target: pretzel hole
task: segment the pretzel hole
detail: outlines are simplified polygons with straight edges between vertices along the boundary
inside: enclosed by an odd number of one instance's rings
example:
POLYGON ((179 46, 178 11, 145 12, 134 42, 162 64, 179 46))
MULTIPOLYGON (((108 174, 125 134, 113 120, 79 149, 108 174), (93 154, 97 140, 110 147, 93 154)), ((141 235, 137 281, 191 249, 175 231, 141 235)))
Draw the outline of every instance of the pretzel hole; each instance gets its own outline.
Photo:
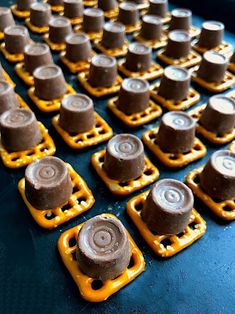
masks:
MULTIPOLYGON (((129 185, 128 182, 121 182, 118 184, 122 187, 128 186, 129 185)), ((137 180, 138 180, 138 179, 137 178, 137 180)))
POLYGON ((76 239, 77 238, 73 237, 69 239, 68 243, 70 248, 76 246, 77 242, 76 244, 76 239))
POLYGON ((82 204, 82 202, 86 203, 87 199, 85 197, 81 197, 76 200, 77 204, 82 204))
POLYGON ((201 145, 200 144, 196 144, 193 148, 194 150, 199 151, 201 150, 201 145))
POLYGON ((99 130, 99 134, 105 134, 105 130, 104 129, 100 129, 102 130, 99 130))
POLYGON ((19 156, 11 158, 11 161, 16 161, 21 158, 17 157, 19 156))
POLYGON ((224 211, 228 211, 229 212, 234 211, 234 208, 230 207, 230 205, 225 205, 223 208, 224 211))
POLYGON ((135 264, 133 256, 133 254, 130 259, 130 260, 129 264, 127 268, 130 269, 135 265, 135 264))
POLYGON ((196 113, 192 115, 192 118, 197 119, 199 118, 199 114, 196 113))
POLYGON ((88 140, 90 138, 92 138, 96 136, 92 133, 90 134, 88 134, 87 136, 88 140))
POLYGON ((80 191, 80 190, 76 184, 73 188, 73 190, 72 194, 73 194, 80 191))
POLYGON ((173 160, 177 160, 178 158, 178 156, 176 155, 171 155, 170 154, 169 159, 173 160))
POLYGON ((183 232, 179 232, 181 233, 177 234, 177 237, 180 238, 184 236, 186 234, 183 232))
POLYGON ((156 134, 152 132, 150 133, 149 134, 149 138, 151 139, 155 139, 156 138, 156 134))
POLYGON ((144 174, 148 176, 152 175, 153 174, 153 170, 152 169, 148 169, 144 171, 144 174))
POLYGON ((78 143, 84 142, 81 140, 83 139, 76 139, 75 142, 78 143))
POLYGON ((198 173, 193 179, 194 183, 199 184, 200 182, 200 177, 198 173))
POLYGON ((77 261, 77 258, 76 251, 72 252, 71 254, 74 261, 77 261))
POLYGON ((64 212, 71 209, 71 207, 69 203, 65 204, 61 209, 63 213, 64 212))
POLYGON ((171 246, 172 243, 170 239, 168 238, 166 238, 162 240, 161 243, 166 249, 168 247, 166 246, 171 246))
POLYGON ((103 286, 103 282, 100 280, 97 279, 93 280, 91 284, 91 288, 94 290, 98 290, 102 288, 103 286))
POLYGON ((143 204, 144 203, 140 202, 136 204, 135 205, 135 210, 139 212, 140 211, 143 209, 143 204))
POLYGON ((57 216, 52 212, 50 211, 46 213, 44 217, 48 220, 51 220, 55 218, 57 216))
POLYGON ((188 226, 192 229, 194 230, 197 229, 198 225, 194 220, 193 222, 191 222, 188 226))
POLYGON ((100 156, 99 158, 99 162, 102 163, 104 162, 104 156, 100 156))

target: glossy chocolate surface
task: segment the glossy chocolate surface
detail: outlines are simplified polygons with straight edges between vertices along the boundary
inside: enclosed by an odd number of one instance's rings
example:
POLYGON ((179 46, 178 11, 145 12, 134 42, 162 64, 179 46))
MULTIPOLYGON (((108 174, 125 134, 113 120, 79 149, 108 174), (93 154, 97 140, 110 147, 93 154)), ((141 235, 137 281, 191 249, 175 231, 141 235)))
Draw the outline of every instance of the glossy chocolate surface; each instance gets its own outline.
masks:
POLYGON ((6 81, 1 79, 0 82, 0 115, 4 112, 8 110, 18 108, 19 106, 19 102, 12 86, 9 82, 6 81))
POLYGON ((124 64, 126 68, 127 69, 132 72, 139 72, 146 71, 150 68, 152 61, 152 55, 151 57, 152 50, 149 46, 143 43, 134 42, 136 43, 130 43, 128 50, 128 52, 126 56, 125 64, 124 64))
POLYGON ((36 0, 16 0, 16 2, 17 10, 22 11, 29 11, 30 9, 31 4, 36 2, 36 0))
POLYGON ((34 70, 38 67, 43 65, 52 64, 53 62, 52 56, 49 48, 47 44, 41 43, 37 42, 39 43, 32 43, 26 46, 24 50, 24 59, 25 67, 26 71, 32 74, 34 70))
POLYGON ((191 50, 191 37, 188 32, 180 30, 174 30, 174 31, 169 32, 167 45, 165 51, 165 55, 174 59, 179 59, 188 56, 191 50))
POLYGON ((101 42, 103 46, 109 49, 120 48, 122 48, 125 40, 125 29, 124 25, 118 22, 108 22, 104 25, 103 32, 102 40, 101 42))
POLYGON ((71 18, 75 18, 82 17, 83 15, 84 6, 83 5, 83 1, 81 0, 63 0, 64 6, 64 17, 71 18))
POLYGON ((165 17, 168 11, 168 0, 150 0, 149 3, 149 5, 148 14, 155 15, 159 16, 163 18, 165 17))
POLYGON ((98 0, 98 8, 99 8, 105 12, 105 11, 109 11, 114 10, 118 7, 118 2, 115 0, 98 0))
POLYGON ((0 32, 3 32, 6 27, 13 25, 15 25, 15 22, 12 14, 10 8, 4 7, 0 7, 0 32))
POLYGON ((122 2, 119 6, 119 12, 117 20, 123 24, 127 26, 132 26, 136 25, 139 21, 139 13, 138 8, 136 4, 131 2, 122 2))
POLYGON ((102 31, 104 24, 104 15, 102 10, 97 8, 89 8, 84 10, 83 21, 83 31, 87 33, 94 32, 94 33, 102 31))
POLYGON ((142 19, 142 26, 140 31, 140 35, 143 39, 150 40, 160 40, 162 36, 162 24, 163 26, 162 20, 161 18, 155 15, 144 15, 142 19))
POLYGON ((66 36, 70 34, 72 31, 71 23, 70 22, 68 18, 64 17, 54 17, 50 20, 49 25, 49 39, 54 43, 64 43, 65 41, 66 36))
POLYGON ((92 50, 90 40, 88 36, 84 33, 72 33, 66 37, 66 58, 70 61, 75 63, 81 61, 86 61, 90 59, 92 55, 92 50))
POLYGON ((188 31, 190 28, 192 24, 192 13, 190 10, 186 9, 173 9, 171 13, 171 19, 169 27, 169 30, 184 30, 188 31))
POLYGON ((210 49, 214 48, 218 46, 222 43, 224 36, 224 24, 220 22, 216 21, 207 21, 202 24, 202 27, 198 42, 198 46, 203 47, 210 49))
POLYGON ((7 51, 12 54, 17 54, 22 53, 24 52, 24 48, 30 41, 30 39, 28 31, 26 27, 19 25, 12 25, 14 26, 9 26, 4 29, 5 46, 7 51))
POLYGON ((37 26, 37 27, 41 27, 48 26, 52 15, 51 16, 51 11, 50 7, 47 3, 39 2, 35 2, 37 3, 33 3, 30 8, 30 20, 31 24, 37 26))

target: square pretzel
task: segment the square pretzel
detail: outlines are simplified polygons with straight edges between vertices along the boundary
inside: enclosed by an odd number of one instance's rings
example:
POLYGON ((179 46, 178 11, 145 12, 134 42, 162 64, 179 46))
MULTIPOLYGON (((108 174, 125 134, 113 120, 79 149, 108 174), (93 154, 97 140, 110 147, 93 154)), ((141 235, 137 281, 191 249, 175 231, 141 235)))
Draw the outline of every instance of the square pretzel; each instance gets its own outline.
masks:
MULTIPOLYGON (((189 32, 189 35, 192 37, 190 38, 194 38, 197 37, 200 33, 200 29, 198 28, 199 27, 191 26, 189 30, 186 32, 189 32)), ((167 25, 165 28, 164 26, 164 31, 167 36, 169 33, 169 28, 167 25)))
POLYGON ((235 153, 235 141, 234 141, 228 146, 228 150, 229 150, 235 153))
POLYGON ((88 79, 88 72, 85 71, 78 74, 78 80, 86 91, 93 96, 98 97, 100 97, 116 93, 119 91, 122 80, 122 79, 118 74, 117 77, 116 82, 110 87, 94 87, 89 84, 88 79))
MULTIPOLYGON (((62 51, 60 55, 60 59, 67 67, 72 73, 76 73, 88 70, 90 66, 90 59, 86 61, 79 61, 75 63, 68 60, 66 56, 66 52, 64 51, 62 51)), ((95 52, 92 51, 92 56, 95 55, 95 52)))
POLYGON ((184 166, 205 156, 207 151, 205 145, 197 138, 195 138, 193 147, 186 153, 169 153, 162 150, 158 144, 157 139, 158 127, 147 131, 143 133, 142 138, 143 141, 146 145, 160 161, 163 164, 168 167, 175 168, 179 168, 184 166))
POLYGON ((151 97, 155 100, 165 108, 170 111, 184 110, 192 106, 200 100, 200 95, 195 89, 191 88, 189 88, 188 94, 186 98, 182 100, 169 100, 164 98, 158 94, 159 85, 159 81, 150 87, 150 93, 151 97))
POLYGON ((112 112, 116 117, 129 127, 137 127, 148 123, 153 120, 157 118, 162 115, 162 110, 160 106, 156 104, 151 100, 149 100, 149 104, 147 108, 144 111, 136 113, 130 114, 126 114, 120 110, 118 109, 117 104, 118 97, 116 97, 109 100, 107 106, 112 112))
POLYGON ((83 25, 81 24, 77 25, 74 28, 74 32, 83 32, 88 36, 91 41, 96 40, 94 39, 98 39, 102 37, 103 31, 95 32, 85 32, 83 28, 83 25))
MULTIPOLYGON (((55 13, 59 13, 63 11, 64 10, 64 6, 62 5, 50 5, 51 9, 52 12, 55 13)), ((43 2, 47 3, 48 1, 47 0, 43 0, 43 2)))
POLYGON ((41 27, 34 25, 30 22, 30 18, 27 18, 25 21, 26 26, 30 29, 31 32, 39 34, 47 33, 49 30, 49 26, 41 26, 41 27))
POLYGON ((18 76, 22 79, 24 83, 30 86, 34 85, 34 80, 33 75, 32 75, 28 72, 26 71, 24 62, 19 62, 21 63, 17 63, 15 67, 15 70, 18 76))
POLYGON ((139 78, 139 77, 145 80, 153 80, 159 77, 163 74, 163 68, 158 64, 154 62, 152 62, 152 64, 150 68, 146 71, 132 72, 126 68, 124 64, 125 62, 125 60, 123 59, 118 62, 118 67, 119 71, 127 77, 135 78, 139 78))
POLYGON ((184 249, 189 246, 201 237, 206 231, 206 223, 197 211, 193 208, 191 216, 188 225, 185 230, 181 233, 176 235, 156 235, 152 233, 146 224, 142 219, 141 214, 141 210, 148 195, 149 191, 145 191, 145 192, 131 199, 127 204, 126 209, 128 214, 136 226, 142 236, 152 250, 158 255, 162 257, 167 258, 172 256, 178 253, 184 249))
MULTIPOLYGON (((198 124, 196 128, 197 133, 199 133, 200 134, 210 142, 214 144, 217 144, 222 145, 227 143, 235 139, 235 128, 234 128, 229 132, 222 135, 209 131, 202 126, 203 125, 198 124)), ((199 120, 206 106, 206 104, 203 104, 188 112, 191 117, 197 121, 199 120)))
POLYGON ((232 51, 233 49, 232 45, 228 43, 224 42, 223 42, 218 46, 214 48, 211 49, 203 47, 198 46, 198 41, 196 40, 192 42, 192 46, 194 50, 202 54, 207 51, 210 50, 212 50, 221 54, 226 54, 232 51))
POLYGON ((8 82, 9 82, 14 88, 16 85, 11 78, 7 72, 3 69, 3 73, 4 79, 8 82))
POLYGON ((142 37, 139 32, 136 32, 133 37, 134 37, 135 40, 139 42, 147 44, 149 46, 154 49, 158 49, 166 46, 167 42, 167 38, 164 34, 159 40, 147 40, 143 38, 142 37))
POLYGON ((157 180, 160 174, 158 169, 151 163, 149 159, 145 155, 145 165, 144 170, 142 175, 136 179, 125 182, 120 182, 116 180, 110 179, 107 175, 103 167, 104 158, 106 150, 105 149, 100 151, 93 154, 91 158, 91 162, 93 166, 97 173, 111 192, 112 194, 123 196, 128 195, 152 183, 157 180))
POLYGON ((67 91, 64 95, 59 98, 51 100, 43 100, 39 98, 35 95, 35 87, 33 86, 28 90, 28 94, 31 99, 38 108, 43 112, 51 112, 56 111, 60 109, 61 101, 66 95, 73 94, 75 93, 75 91, 72 87, 71 85, 67 84, 67 91))
POLYGON ((200 184, 200 175, 204 167, 205 166, 201 166, 201 167, 195 169, 188 173, 185 179, 186 184, 190 187, 193 192, 209 209, 213 211, 214 214, 221 218, 225 220, 234 220, 235 218, 235 198, 223 201, 220 201, 211 197, 205 192, 201 189, 200 184))
POLYGON ((52 118, 52 123, 56 130, 60 135, 63 139, 67 145, 74 149, 83 149, 87 147, 93 146, 105 141, 106 141, 112 137, 113 133, 111 128, 101 116, 96 113, 95 112, 96 123, 94 127, 89 131, 82 133, 70 133, 61 128, 59 124, 59 119, 60 115, 59 114, 56 116, 52 118))
POLYGON ((29 202, 26 197, 25 190, 25 178, 23 178, 19 181, 18 186, 19 191, 30 213, 37 224, 43 228, 48 229, 52 229, 80 215, 90 209, 93 205, 95 201, 92 193, 85 182, 82 177, 80 177, 70 164, 66 163, 72 182, 73 188, 73 192, 66 204, 62 206, 52 210, 39 210, 33 207, 29 202))
POLYGON ((128 41, 126 40, 121 48, 108 48, 104 47, 101 43, 101 39, 96 39, 94 42, 94 44, 96 48, 97 49, 103 53, 110 56, 117 57, 125 56, 127 54, 128 48, 128 41))
MULTIPOLYGON (((145 267, 145 263, 143 255, 130 235, 128 231, 126 231, 130 242, 131 252, 131 260, 133 263, 133 265, 129 264, 129 265, 126 269, 121 275, 114 279, 103 281, 98 280, 90 277, 84 274, 79 267, 76 257, 76 244, 79 232, 81 229, 84 223, 82 223, 64 232, 60 237, 58 241, 58 249, 61 256, 63 262, 65 266, 68 270, 79 289, 81 296, 86 300, 92 302, 100 302, 104 301, 109 297, 131 282, 144 271, 145 267), (100 287, 96 288, 95 286, 96 282, 100 284, 100 287)), ((117 217, 113 215, 109 214, 102 214, 102 216, 108 216, 117 219, 117 217)))
POLYGON ((41 142, 37 145, 34 148, 22 151, 16 152, 10 152, 1 145, 0 146, 0 154, 4 165, 8 168, 16 169, 19 168, 26 166, 32 162, 37 159, 41 159, 42 157, 55 155, 56 148, 54 143, 52 139, 48 133, 48 131, 41 122, 38 122, 38 125, 41 132, 42 138, 41 142))
POLYGON ((10 62, 14 63, 16 62, 20 62, 24 60, 24 55, 23 53, 13 54, 9 53, 6 49, 5 47, 5 43, 3 42, 0 47, 1 51, 6 59, 10 62))
POLYGON ((51 50, 56 51, 61 51, 66 49, 66 45, 65 41, 64 43, 55 43, 51 41, 49 37, 49 33, 47 33, 43 35, 43 40, 47 43, 51 50))
POLYGON ((25 10, 23 11, 24 10, 19 10, 17 9, 17 5, 15 4, 16 5, 11 5, 10 7, 12 12, 14 15, 15 16, 18 18, 20 18, 24 19, 29 17, 30 15, 30 11, 25 10))
POLYGON ((177 59, 172 58, 167 56, 165 53, 165 49, 161 49, 157 54, 157 57, 163 62, 168 65, 173 65, 182 67, 187 68, 194 66, 200 63, 201 61, 201 56, 196 52, 192 50, 190 52, 188 56, 177 59))

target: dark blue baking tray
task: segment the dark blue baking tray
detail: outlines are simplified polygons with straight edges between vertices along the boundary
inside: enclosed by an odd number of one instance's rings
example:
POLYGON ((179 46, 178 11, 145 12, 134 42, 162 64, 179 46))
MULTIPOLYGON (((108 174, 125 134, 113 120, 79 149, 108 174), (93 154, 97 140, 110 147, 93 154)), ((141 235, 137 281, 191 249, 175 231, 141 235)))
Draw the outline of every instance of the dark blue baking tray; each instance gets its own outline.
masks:
MULTIPOLYGON (((18 180, 24 176, 24 169, 16 170, 8 170, 0 163, 0 278, 0 314, 54 313, 58 314, 97 313, 158 313, 167 314, 179 313, 202 314, 235 313, 235 226, 233 222, 223 222, 218 219, 200 202, 196 200, 195 207, 207 222, 207 232, 199 241, 170 259, 163 260, 157 257, 146 244, 125 212, 125 203, 133 196, 139 193, 121 199, 110 194, 107 189, 91 167, 90 162, 91 154, 103 148, 103 144, 78 153, 68 148, 57 134, 51 124, 51 115, 44 114, 38 111, 27 96, 27 88, 14 73, 14 66, 7 62, 0 54, 0 60, 17 85, 16 90, 30 106, 35 113, 38 119, 46 125, 56 144, 57 150, 56 155, 73 165, 76 171, 83 176, 94 194, 96 202, 92 209, 75 219, 51 231, 44 230, 38 226, 32 218, 22 200, 17 189, 18 180), (57 240, 62 232, 76 225, 93 216, 104 212, 115 213, 128 229, 143 253, 146 261, 146 270, 133 282, 101 304, 88 303, 81 298, 78 289, 61 261, 57 248, 57 240)), ((192 169, 205 163, 212 152, 218 148, 207 143, 208 153, 206 157, 178 171, 170 171, 160 165, 151 153, 146 149, 147 153, 152 161, 159 167, 161 174, 160 178, 169 177, 175 178, 183 181, 185 175, 192 169)), ((129 131, 106 110, 107 99, 95 100, 95 110, 109 122, 115 133, 125 132, 129 131)), ((55 60, 63 68, 66 78, 77 91, 83 91, 79 86, 75 75, 71 75, 58 61, 58 55, 54 54, 55 60)), ((145 130, 156 124, 149 124, 132 132, 140 137, 145 130)), ((202 96, 200 103, 206 102, 209 95, 195 86, 202 96)), ((231 43, 235 44, 235 36, 226 32, 225 39, 231 43)), ((194 25, 200 26, 203 20, 198 17, 194 17, 194 25)), ((1 0, 1 5, 9 6, 12 2, 1 0)), ((40 36, 32 36, 35 40, 39 40, 40 36)))

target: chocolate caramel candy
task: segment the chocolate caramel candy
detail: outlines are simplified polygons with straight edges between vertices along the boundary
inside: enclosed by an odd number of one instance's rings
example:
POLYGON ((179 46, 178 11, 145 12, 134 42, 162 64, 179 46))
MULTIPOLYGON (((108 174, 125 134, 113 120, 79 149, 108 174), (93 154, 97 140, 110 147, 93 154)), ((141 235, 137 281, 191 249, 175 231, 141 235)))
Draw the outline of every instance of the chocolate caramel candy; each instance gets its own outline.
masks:
POLYGON ((2 145, 9 151, 18 152, 16 151, 21 151, 34 148, 38 144, 39 144, 42 138, 41 134, 36 118, 34 114, 31 110, 20 108, 12 109, 4 112, 0 117, 1 139, 2 145))
POLYGON ((63 0, 64 6, 64 17, 71 18, 78 18, 83 16, 83 12, 84 8, 82 0, 63 0))
POLYGON ((210 49, 214 48, 218 46, 222 43, 224 35, 224 24, 220 22, 216 21, 207 21, 202 24, 202 28, 201 31, 197 45, 205 48, 210 49))
POLYGON ((68 18, 64 17, 52 17, 49 23, 49 39, 54 43, 64 43, 65 41, 66 36, 72 32, 72 29, 71 24, 68 18))
POLYGON ((198 70, 197 73, 198 76, 208 82, 223 82, 228 63, 228 61, 227 57, 223 55, 213 51, 208 51, 203 54, 203 57, 198 70))
POLYGON ((148 195, 143 207, 141 214, 142 218, 147 225, 150 230, 155 234, 162 235, 168 235, 177 234, 184 231, 188 224, 192 211, 194 202, 194 198, 191 190, 183 183, 177 180, 171 179, 163 179, 155 183, 148 195))
POLYGON ((157 141, 159 146, 163 151, 171 153, 184 153, 188 152, 192 148, 194 144, 195 136, 196 125, 194 120, 190 117, 188 113, 181 111, 172 111, 163 115, 160 123, 159 130, 157 136, 157 141))
POLYGON ((126 182, 137 178, 142 175, 144 168, 144 148, 142 143, 140 139, 134 135, 130 134, 119 134, 115 136, 108 142, 103 166, 109 178, 116 180, 120 182, 126 182))
POLYGON ((4 29, 5 47, 8 52, 12 54, 19 54, 24 52, 24 48, 29 42, 30 44, 30 39, 28 31, 26 27, 19 25, 12 25, 14 26, 9 26, 4 29))
POLYGON ((141 112, 145 110, 148 107, 150 95, 149 88, 149 84, 146 80, 139 78, 127 78, 123 80, 119 93, 119 95, 117 103, 118 108, 123 112, 127 114, 131 114, 141 112))
POLYGON ((89 38, 86 34, 82 33, 72 33, 67 36, 65 41, 66 43, 66 58, 70 61, 75 63, 81 61, 86 61, 90 59, 92 55, 91 43, 89 38))
POLYGON ((186 9, 173 9, 171 13, 171 19, 169 27, 169 30, 175 30, 175 29, 179 30, 184 30, 188 31, 190 28, 192 24, 192 13, 190 10, 186 9))
POLYGON ((118 7, 118 2, 115 0, 98 0, 98 8, 104 11, 104 12, 114 10, 118 7))
POLYGON ((1 79, 0 82, 0 115, 4 112, 8 110, 17 108, 19 107, 19 103, 16 95, 12 86, 9 82, 6 81, 1 79))
POLYGON ((26 71, 32 74, 35 69, 40 66, 48 64, 52 64, 53 62, 52 56, 49 48, 47 44, 41 43, 37 42, 39 43, 32 43, 25 46, 24 53, 24 59, 25 67, 26 71))
POLYGON ((116 22, 108 22, 104 25, 103 32, 102 40, 101 42, 103 46, 109 49, 120 48, 122 48, 124 44, 125 40, 125 27, 123 24, 116 22))
POLYGON ((130 44, 128 48, 128 52, 126 56, 125 65, 126 69, 127 69, 132 72, 139 72, 146 71, 150 68, 152 61, 151 55, 152 51, 151 47, 143 43, 142 43, 135 42, 130 44))
POLYGON ((168 0, 150 0, 149 3, 149 5, 148 14, 155 15, 156 15, 163 18, 166 16, 168 9, 168 0))
POLYGON ((135 26, 139 21, 139 13, 138 8, 136 4, 131 2, 122 2, 119 6, 119 12, 117 20, 123 24, 127 26, 135 26))
POLYGON ((59 123, 62 128, 68 132, 72 132, 81 133, 86 132, 90 130, 94 127, 95 123, 94 107, 93 102, 89 97, 83 94, 72 94, 64 97, 61 103, 60 114, 60 118, 59 123))
POLYGON ((110 87, 115 83, 117 76, 117 63, 115 58, 113 57, 102 54, 98 55, 96 55, 92 58, 89 71, 88 80, 90 84, 94 87, 110 87))
POLYGON ((102 10, 97 8, 89 8, 84 10, 83 21, 83 28, 84 32, 89 33, 93 32, 96 33, 102 31, 104 24, 104 15, 102 10))
POLYGON ((162 36, 162 20, 160 17, 153 15, 144 15, 142 19, 142 26, 140 31, 140 35, 143 39, 148 40, 160 40, 162 36))
POLYGON ((190 75, 188 70, 175 66, 169 66, 165 68, 163 76, 160 82, 158 93, 161 96, 166 99, 171 100, 182 100, 186 98, 188 94, 188 92, 190 85, 190 75))
POLYGON ((207 130, 216 134, 222 135, 229 132, 233 130, 235 126, 235 101, 231 98, 227 97, 223 95, 216 95, 211 97, 210 96, 208 103, 201 116, 199 120, 199 124, 203 126, 207 130))
POLYGON ((60 67, 54 64, 49 64, 51 65, 46 65, 36 68, 33 73, 35 88, 35 95, 39 98, 45 100, 52 100, 58 98, 62 96, 66 93, 67 89, 67 88, 63 73, 60 67))
POLYGON ((167 45, 165 51, 165 55, 166 55, 174 59, 179 59, 188 56, 190 52, 191 48, 191 37, 188 32, 180 30, 174 30, 174 31, 169 32, 167 45))
POLYGON ((129 265, 131 253, 130 244, 125 227, 123 225, 120 221, 112 217, 99 215, 92 218, 85 222, 78 235, 77 248, 77 258, 79 266, 83 273, 84 273, 90 277, 98 279, 103 281, 107 280, 114 279, 124 272, 129 265))
POLYGON ((42 159, 34 161, 34 162, 27 166, 25 173, 25 194, 27 199, 32 206, 39 210, 45 210, 54 209, 63 206, 69 199, 72 193, 73 188, 72 185, 71 178, 65 163, 60 159, 56 157, 43 157, 42 159))
POLYGON ((35 0, 16 0, 16 2, 17 10, 22 11, 29 11, 30 9, 31 4, 37 1, 35 0))
POLYGON ((52 6, 63 6, 63 0, 47 0, 48 3, 52 6))
POLYGON ((0 7, 0 32, 4 32, 4 29, 9 26, 15 25, 15 22, 12 14, 10 9, 6 7, 0 7))
POLYGON ((51 11, 50 7, 47 3, 39 2, 35 2, 37 3, 33 3, 30 8, 30 23, 35 26, 40 27, 48 26, 51 18, 51 11))
POLYGON ((225 200, 235 198, 235 153, 230 151, 224 150, 218 150, 212 154, 209 160, 200 175, 200 186, 207 194, 213 198, 221 200, 225 200))

